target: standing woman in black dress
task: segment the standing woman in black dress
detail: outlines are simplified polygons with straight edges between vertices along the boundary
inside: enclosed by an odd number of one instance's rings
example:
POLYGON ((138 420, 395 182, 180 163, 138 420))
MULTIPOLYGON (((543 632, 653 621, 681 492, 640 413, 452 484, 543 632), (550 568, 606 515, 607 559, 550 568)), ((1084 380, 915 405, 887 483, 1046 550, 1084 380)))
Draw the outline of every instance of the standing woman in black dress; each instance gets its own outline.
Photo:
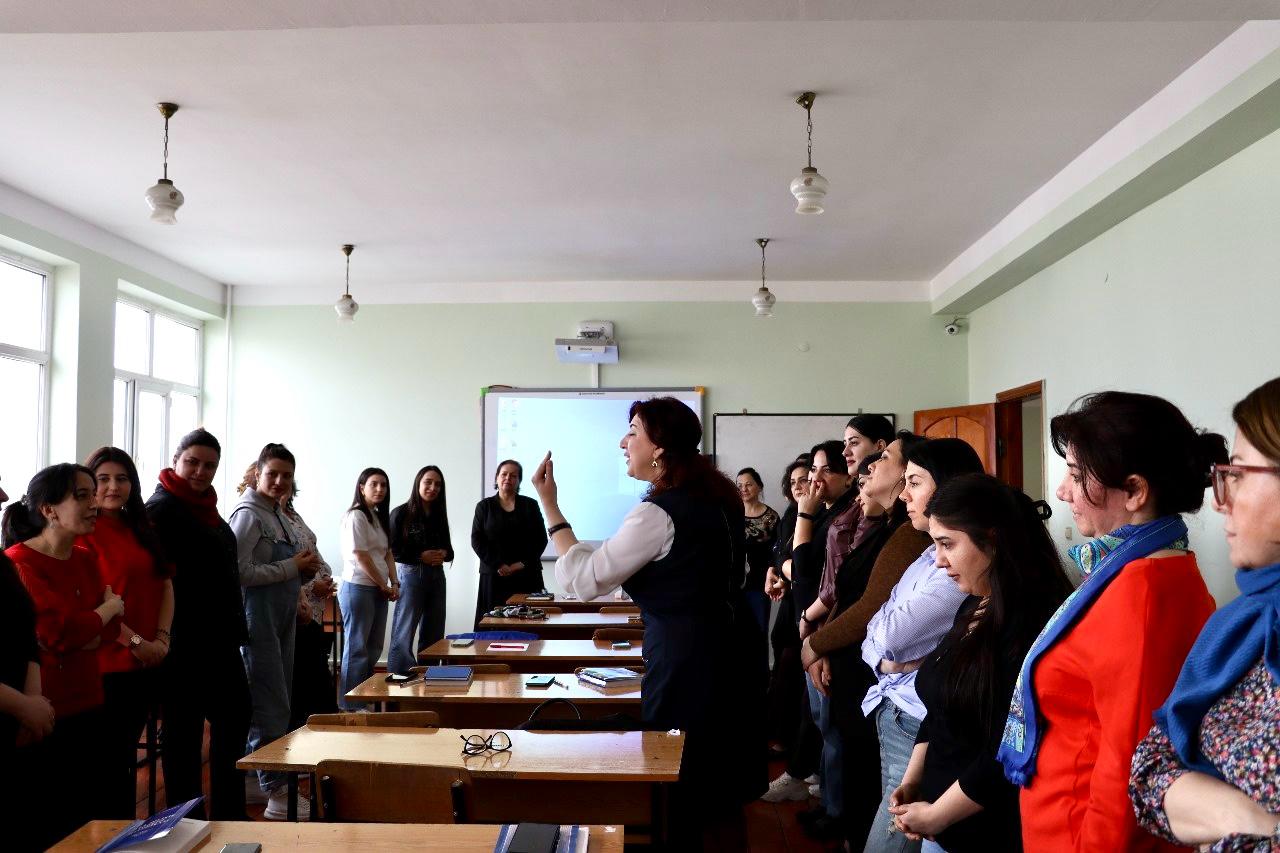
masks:
POLYGON ((628 476, 651 484, 643 501, 628 513, 616 535, 596 548, 578 541, 560 509, 550 452, 532 478, 543 504, 557 553, 556 580, 584 600, 621 586, 641 609, 645 627, 643 653, 646 670, 642 688, 642 715, 646 728, 687 732, 679 789, 671 798, 676 847, 696 847, 700 839, 727 849, 745 849, 741 806, 765 789, 765 749, 762 710, 766 676, 762 657, 750 654, 765 641, 741 594, 744 560, 744 511, 733 483, 697 451, 702 428, 692 409, 674 398, 664 397, 633 403, 627 432, 620 441, 628 476))
POLYGON ((1073 589, 1044 523, 1048 506, 986 474, 964 474, 942 484, 924 509, 936 549, 936 563, 967 596, 958 610, 953 629, 924 660, 917 675, 916 690, 927 711, 902 783, 893 794, 890 808, 898 830, 924 840, 924 853, 978 853, 1023 850, 1018 791, 995 758, 1004 728, 1006 711, 1023 658, 1047 621, 1073 589))
POLYGON ((514 460, 505 460, 499 464, 495 478, 496 495, 478 501, 474 515, 471 536, 472 547, 480 562, 480 572, 476 614, 476 626, 486 612, 505 603, 513 594, 535 592, 543 588, 541 556, 548 542, 543 517, 535 500, 518 494, 523 475, 522 465, 514 460))

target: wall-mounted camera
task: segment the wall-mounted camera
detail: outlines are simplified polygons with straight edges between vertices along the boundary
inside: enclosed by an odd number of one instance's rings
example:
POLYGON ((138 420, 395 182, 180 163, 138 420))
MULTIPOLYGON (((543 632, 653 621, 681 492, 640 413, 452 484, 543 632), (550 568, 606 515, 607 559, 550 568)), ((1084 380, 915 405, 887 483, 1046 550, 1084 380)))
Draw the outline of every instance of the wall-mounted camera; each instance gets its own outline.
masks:
POLYGON ((961 317, 956 317, 942 328, 948 336, 954 336, 960 334, 964 325, 965 318, 961 317))

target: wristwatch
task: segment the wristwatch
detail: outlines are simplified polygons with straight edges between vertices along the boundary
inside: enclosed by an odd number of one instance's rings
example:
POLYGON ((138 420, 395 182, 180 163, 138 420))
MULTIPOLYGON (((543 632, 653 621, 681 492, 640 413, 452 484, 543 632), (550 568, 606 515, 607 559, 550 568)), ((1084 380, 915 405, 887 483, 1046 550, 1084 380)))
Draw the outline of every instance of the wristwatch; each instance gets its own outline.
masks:
POLYGON ((136 633, 129 639, 129 645, 132 650, 140 647, 143 641, 142 636, 136 633))

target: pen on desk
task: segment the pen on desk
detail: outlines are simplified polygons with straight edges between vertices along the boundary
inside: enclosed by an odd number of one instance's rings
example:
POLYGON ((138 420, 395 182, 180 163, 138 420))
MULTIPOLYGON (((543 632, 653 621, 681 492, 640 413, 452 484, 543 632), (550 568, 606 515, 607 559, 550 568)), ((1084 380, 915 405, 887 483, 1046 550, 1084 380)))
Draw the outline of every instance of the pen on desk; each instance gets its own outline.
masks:
POLYGON ((551 684, 564 688, 565 689, 569 689, 566 685, 560 682, 556 678, 552 678, 551 684))

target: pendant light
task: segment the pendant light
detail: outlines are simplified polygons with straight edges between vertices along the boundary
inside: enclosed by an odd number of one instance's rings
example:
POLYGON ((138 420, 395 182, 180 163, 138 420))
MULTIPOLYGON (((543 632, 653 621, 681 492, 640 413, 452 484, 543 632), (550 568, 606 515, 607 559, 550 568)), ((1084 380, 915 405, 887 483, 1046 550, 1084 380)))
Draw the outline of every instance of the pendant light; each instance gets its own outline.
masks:
POLYGON ((751 301, 755 309, 755 317, 773 317, 773 307, 776 303, 776 297, 769 290, 766 283, 766 265, 765 250, 770 238, 761 237, 756 240, 761 252, 761 284, 751 301))
POLYGON ((154 221, 171 225, 176 223, 175 214, 185 201, 183 193, 177 189, 167 175, 167 166, 169 135, 169 120, 179 108, 178 104, 163 102, 155 105, 164 117, 163 177, 146 192, 145 198, 152 211, 150 218, 154 221))
POLYGON ((812 135, 813 127, 811 111, 816 95, 812 92, 805 92, 797 98, 796 103, 804 108, 807 116, 808 154, 807 166, 803 168, 800 175, 791 182, 790 190, 797 201, 796 213, 801 214, 820 214, 824 212, 823 202, 829 187, 829 181, 820 175, 812 163, 812 135))
POLYGON ((359 304, 350 296, 350 256, 354 248, 353 244, 343 244, 342 251, 346 257, 346 288, 344 293, 337 301, 334 306, 340 323, 352 323, 359 308, 359 304))

